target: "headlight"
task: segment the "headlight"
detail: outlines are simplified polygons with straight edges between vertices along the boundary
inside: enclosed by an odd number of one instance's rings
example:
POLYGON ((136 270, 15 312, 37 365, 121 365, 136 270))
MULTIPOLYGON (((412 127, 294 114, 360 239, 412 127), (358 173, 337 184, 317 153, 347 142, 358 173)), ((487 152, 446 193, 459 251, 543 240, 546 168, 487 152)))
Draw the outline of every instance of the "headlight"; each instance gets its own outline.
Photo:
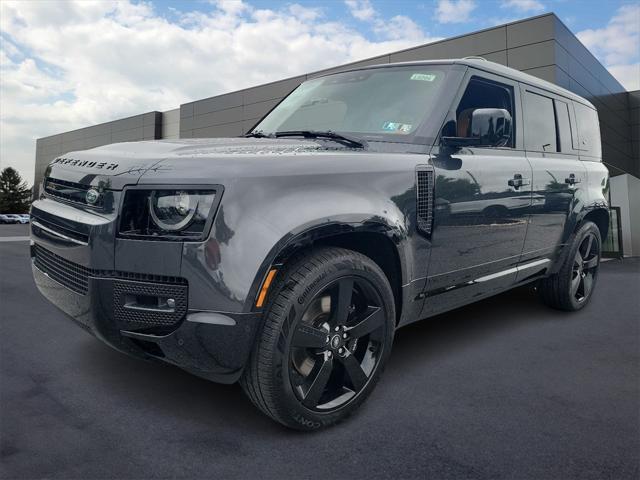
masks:
POLYGON ((180 189, 156 189, 152 190, 133 188, 126 191, 122 208, 119 232, 119 236, 132 238, 149 237, 160 240, 204 240, 207 234, 220 197, 221 188, 203 190, 185 187, 180 189))
POLYGON ((152 191, 149 200, 149 207, 151 216, 155 224, 164 230, 173 232, 181 230, 189 224, 194 219, 200 199, 200 195, 191 195, 186 191, 152 191))

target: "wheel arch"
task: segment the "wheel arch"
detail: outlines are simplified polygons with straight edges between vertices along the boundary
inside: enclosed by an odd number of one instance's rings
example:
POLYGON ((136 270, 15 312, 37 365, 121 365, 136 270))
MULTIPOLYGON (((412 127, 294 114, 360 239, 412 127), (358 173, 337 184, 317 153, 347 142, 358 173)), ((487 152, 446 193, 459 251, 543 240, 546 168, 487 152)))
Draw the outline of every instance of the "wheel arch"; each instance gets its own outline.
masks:
POLYGON ((300 233, 289 235, 281 240, 272 250, 260 269, 254 282, 253 294, 249 298, 255 308, 256 295, 270 270, 274 268, 278 269, 285 264, 291 258, 302 251, 321 246, 329 246, 345 248, 358 252, 372 259, 382 269, 390 284, 394 295, 396 314, 396 325, 401 317, 402 309, 402 286, 407 283, 410 272, 404 242, 406 235, 398 229, 382 222, 370 222, 354 223, 332 222, 303 229, 300 233))
POLYGON ((610 217, 609 216, 609 210, 605 208, 592 208, 576 223, 575 232, 587 221, 592 221, 598 228, 600 232, 601 238, 601 242, 605 240, 608 234, 610 217))

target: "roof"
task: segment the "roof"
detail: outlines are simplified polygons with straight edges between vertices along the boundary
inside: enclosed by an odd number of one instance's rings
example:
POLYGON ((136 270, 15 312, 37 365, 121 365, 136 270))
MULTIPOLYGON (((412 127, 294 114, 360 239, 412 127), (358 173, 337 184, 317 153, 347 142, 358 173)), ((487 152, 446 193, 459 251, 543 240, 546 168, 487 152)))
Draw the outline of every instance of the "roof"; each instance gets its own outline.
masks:
MULTIPOLYGON (((591 102, 573 92, 547 81, 521 71, 478 57, 468 57, 470 58, 454 59, 422 60, 405 62, 389 63, 367 66, 355 67, 352 69, 334 73, 342 73, 346 71, 353 71, 377 68, 384 68, 400 66, 431 65, 456 64, 471 67, 536 87, 567 98, 586 105, 594 109, 596 108, 591 102)), ((328 72, 327 76, 333 74, 328 72)))

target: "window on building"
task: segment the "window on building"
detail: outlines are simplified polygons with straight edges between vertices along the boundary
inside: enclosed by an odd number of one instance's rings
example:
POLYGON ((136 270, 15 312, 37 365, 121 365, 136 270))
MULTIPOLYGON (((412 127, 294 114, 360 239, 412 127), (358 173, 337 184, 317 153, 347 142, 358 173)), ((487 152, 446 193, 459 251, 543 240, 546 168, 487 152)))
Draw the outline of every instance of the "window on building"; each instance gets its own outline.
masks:
POLYGON ((573 147, 572 134, 568 105, 565 101, 554 100, 555 107, 555 111, 558 130, 557 134, 559 147, 557 151, 564 152, 571 152, 573 147))
POLYGON ((525 122, 525 149, 533 151, 548 152, 557 152, 557 141, 556 124, 553 100, 547 97, 530 92, 525 92, 524 100, 525 106, 524 112, 525 122))
POLYGON ((578 133, 578 139, 579 143, 578 148, 583 151, 588 155, 596 157, 601 157, 601 144, 599 123, 597 113, 595 110, 579 103, 575 102, 574 103, 578 133))
POLYGON ((474 110, 482 108, 495 108, 507 110, 512 117, 511 138, 504 146, 513 147, 514 143, 515 121, 513 95, 513 89, 508 86, 480 79, 472 79, 469 83, 456 111, 456 128, 458 137, 469 137, 471 134, 471 117, 474 110))

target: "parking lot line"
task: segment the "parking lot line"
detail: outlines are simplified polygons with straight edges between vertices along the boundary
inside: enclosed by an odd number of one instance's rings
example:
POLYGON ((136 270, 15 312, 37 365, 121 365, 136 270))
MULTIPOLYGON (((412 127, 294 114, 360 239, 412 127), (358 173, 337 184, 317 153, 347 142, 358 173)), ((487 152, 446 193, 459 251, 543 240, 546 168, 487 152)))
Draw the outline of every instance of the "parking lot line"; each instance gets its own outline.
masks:
POLYGON ((28 236, 13 236, 11 237, 0 237, 0 242, 16 242, 29 241, 30 237, 28 236))

